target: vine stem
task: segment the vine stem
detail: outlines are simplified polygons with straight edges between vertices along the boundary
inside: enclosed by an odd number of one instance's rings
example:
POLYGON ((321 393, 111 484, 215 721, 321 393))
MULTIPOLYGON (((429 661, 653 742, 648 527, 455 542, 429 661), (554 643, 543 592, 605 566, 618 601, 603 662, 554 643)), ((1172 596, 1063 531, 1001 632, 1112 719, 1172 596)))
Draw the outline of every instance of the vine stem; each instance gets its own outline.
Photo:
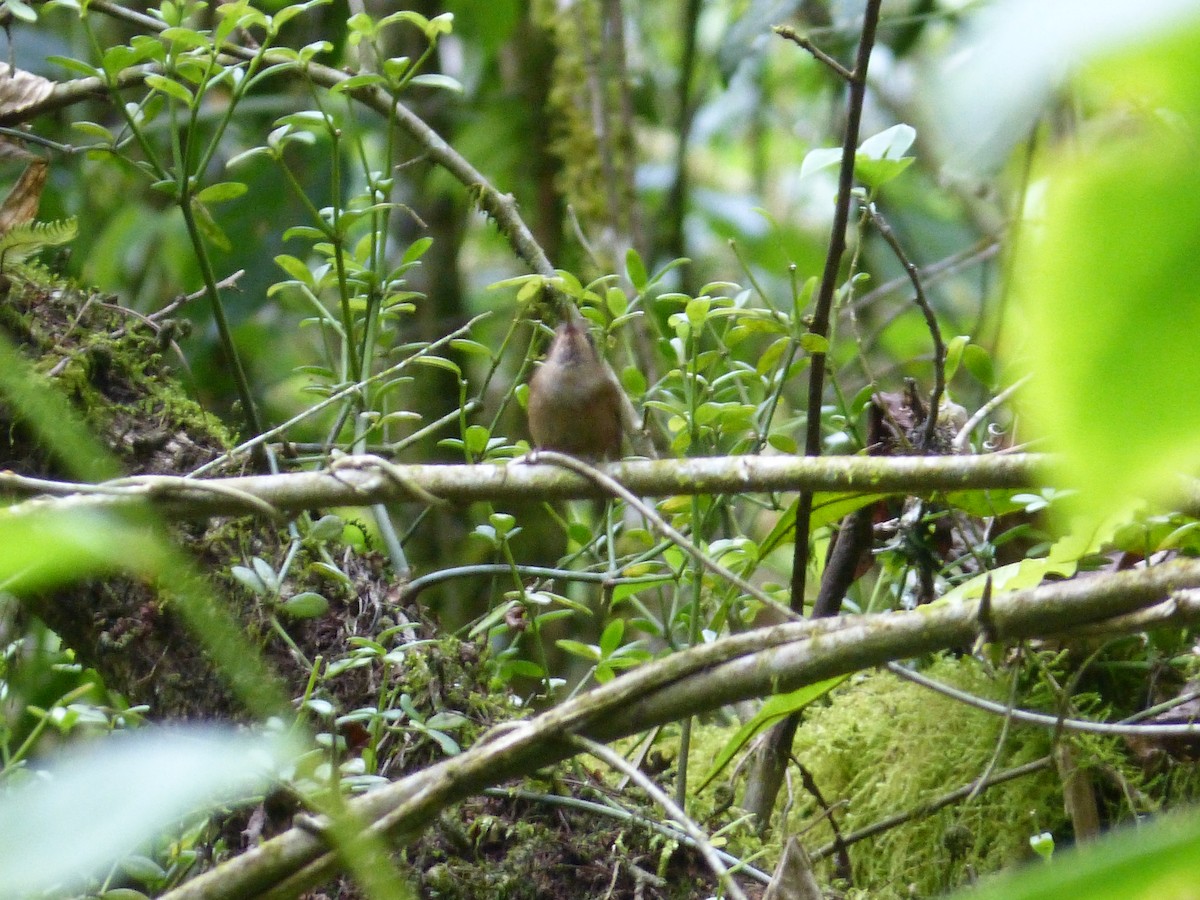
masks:
MULTIPOLYGON (((846 127, 844 136, 834 219, 810 332, 824 339, 828 339, 833 299, 842 257, 845 251, 854 173, 855 158, 867 81, 867 72, 876 32, 882 0, 867 0, 855 65, 849 80, 846 127)), ((813 492, 803 491, 797 505, 790 605, 796 613, 803 610, 809 554, 810 525, 813 507, 813 492)), ((805 456, 821 456, 821 413, 827 354, 817 351, 811 355, 805 442, 805 456)))
POLYGON ((887 220, 872 203, 867 205, 867 214, 898 259, 910 281, 915 293, 914 300, 925 319, 932 341, 935 384, 930 399, 930 410, 924 426, 920 449, 927 452, 931 448, 938 423, 941 401, 945 391, 945 364, 947 351, 936 316, 924 292, 918 269, 910 260, 887 220))

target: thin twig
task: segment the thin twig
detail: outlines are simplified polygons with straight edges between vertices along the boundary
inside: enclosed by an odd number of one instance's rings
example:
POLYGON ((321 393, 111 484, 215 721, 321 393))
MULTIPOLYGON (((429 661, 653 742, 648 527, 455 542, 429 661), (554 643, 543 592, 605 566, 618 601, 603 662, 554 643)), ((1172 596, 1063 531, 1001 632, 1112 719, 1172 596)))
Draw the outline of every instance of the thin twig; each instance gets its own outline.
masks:
MULTIPOLYGON (((160 309, 145 316, 148 320, 156 322, 170 315, 183 306, 196 300, 201 299, 207 294, 203 288, 189 294, 181 295, 160 309)), ((216 287, 222 291, 236 287, 237 282, 244 276, 246 270, 240 269, 216 282, 216 287)))
POLYGON ((913 287, 915 294, 914 301, 922 312, 929 330, 934 349, 934 386, 930 401, 930 407, 924 430, 921 449, 927 451, 932 448, 939 418, 941 400, 945 390, 945 370, 946 348, 936 316, 925 295, 918 269, 907 256, 893 230, 872 202, 867 205, 867 213, 902 265, 913 287))
POLYGON ((614 577, 610 572, 598 572, 526 565, 513 566, 508 564, 493 563, 469 565, 442 569, 414 579, 403 586, 400 596, 401 601, 409 601, 434 584, 459 578, 504 575, 514 572, 521 576, 530 578, 599 583, 606 587, 624 584, 641 584, 648 585, 661 584, 666 576, 662 574, 643 575, 632 577, 614 577))
MULTIPOLYGON (((966 798, 976 789, 978 781, 974 781, 931 801, 920 804, 914 808, 885 818, 841 838, 841 845, 848 846, 908 822, 928 816, 953 803, 966 798)), ((1022 765, 1001 771, 991 776, 982 786, 986 788, 1034 773, 1050 767, 1052 762, 1051 757, 1047 756, 1022 765)), ((832 842, 811 853, 813 861, 825 858, 839 849, 839 842, 832 842)))
POLYGON ((621 499, 640 513, 656 531, 666 538, 674 542, 693 557, 704 568, 731 583, 740 590, 789 619, 797 619, 798 615, 743 578, 717 562, 681 533, 670 525, 654 510, 614 478, 579 459, 556 451, 538 450, 531 457, 531 461, 546 462, 566 468, 586 477, 621 499))
POLYGON ((1097 722, 1040 713, 1012 708, 1005 704, 985 699, 940 682, 893 662, 887 664, 888 670, 898 676, 926 687, 985 712, 1011 717, 1012 721, 1055 729, 1110 736, 1158 738, 1165 737, 1200 737, 1200 724, 1178 724, 1144 725, 1097 722))
POLYGON ((771 29, 778 35, 795 43, 831 70, 843 80, 850 83, 854 81, 855 75, 838 61, 824 52, 812 42, 810 38, 797 32, 793 27, 785 25, 776 25, 771 29))
MULTIPOLYGON (((984 262, 999 253, 1001 245, 997 240, 987 237, 964 249, 936 262, 920 267, 918 271, 924 283, 929 285, 970 266, 984 262)), ((907 275, 902 275, 885 282, 848 304, 844 308, 860 311, 898 290, 909 281, 907 275)))
POLYGON ((990 412, 1010 398, 1013 394, 1027 383, 1032 376, 1027 374, 997 394, 970 416, 953 439, 951 445, 954 452, 959 453, 964 452, 971 433, 986 417, 990 412))
POLYGON ((351 384, 304 410, 285 422, 268 430, 241 444, 193 471, 189 476, 194 478, 259 446, 284 433, 293 426, 331 405, 335 404, 351 394, 358 392, 365 386, 392 375, 443 345, 468 333, 473 326, 490 314, 483 313, 452 332, 418 350, 414 354, 362 381, 351 384))
POLYGON ((632 766, 621 756, 603 744, 578 735, 574 735, 569 738, 572 743, 615 770, 624 774, 636 784, 676 822, 695 843, 696 848, 712 871, 718 882, 728 895, 736 900, 746 900, 746 896, 737 884, 716 853, 708 836, 668 795, 640 770, 632 766))
MULTIPOLYGON (((822 339, 828 339, 833 299, 845 248, 854 176, 855 158, 867 82, 867 73, 882 0, 868 0, 853 73, 850 82, 836 205, 825 262, 810 331, 822 339)), ((797 507, 790 605, 797 613, 803 609, 809 554, 810 525, 813 505, 813 495, 802 491, 797 507)), ((821 410, 823 401, 826 353, 812 353, 808 390, 805 456, 821 456, 821 410)))

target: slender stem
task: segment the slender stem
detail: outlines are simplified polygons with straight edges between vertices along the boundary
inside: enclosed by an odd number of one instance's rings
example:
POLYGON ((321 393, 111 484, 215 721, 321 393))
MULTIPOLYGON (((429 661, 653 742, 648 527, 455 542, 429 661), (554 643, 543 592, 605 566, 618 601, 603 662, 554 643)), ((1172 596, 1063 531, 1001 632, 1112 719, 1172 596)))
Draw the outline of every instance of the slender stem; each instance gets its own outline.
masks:
POLYGON ((179 204, 200 269, 221 343, 233 372, 234 379, 248 427, 254 436, 261 435, 264 431, 249 385, 249 381, 236 346, 220 295, 216 277, 193 213, 189 192, 185 189, 180 198, 179 204))
POLYGON ((746 896, 734 880, 716 853, 709 838, 697 824, 688 817, 681 804, 674 803, 651 779, 610 748, 580 735, 572 735, 571 742, 592 756, 628 777, 656 803, 660 805, 677 825, 694 841, 694 845, 709 866, 726 894, 734 900, 746 900, 746 896))
POLYGON ((772 28, 780 36, 795 43, 836 74, 840 78, 850 83, 854 81, 855 75, 835 59, 826 53, 813 43, 809 37, 801 34, 792 27, 784 25, 777 25, 772 28))
MULTIPOLYGON (((689 757, 692 734, 693 719, 689 717, 682 722, 677 766, 676 789, 676 801, 681 808, 686 808, 689 757)), ((692 567, 692 590, 688 645, 695 646, 700 643, 701 627, 701 608, 703 577, 703 571, 698 560, 694 560, 692 567)), ((698 531, 702 517, 700 498, 693 495, 691 503, 691 519, 698 531)))
POLYGON ((846 835, 835 841, 812 852, 811 856, 814 861, 822 860, 843 848, 908 822, 925 817, 957 801, 966 799, 974 791, 987 788, 1049 768, 1053 761, 1049 755, 1028 763, 1001 771, 984 780, 977 780, 947 793, 940 797, 918 805, 912 809, 893 815, 846 835))
POLYGON ((946 348, 937 319, 925 295, 918 269, 907 256, 895 234, 886 220, 873 204, 868 204, 867 213, 902 265, 913 286, 915 293, 914 300, 924 316, 934 347, 934 372, 935 384, 931 397, 929 414, 924 427, 921 450, 927 450, 931 448, 938 421, 941 399, 945 390, 945 370, 946 348))
MULTIPOLYGON (((849 89, 846 127, 844 136, 836 206, 829 244, 810 332, 823 339, 827 338, 835 288, 846 243, 845 232, 848 224, 853 183, 855 155, 867 82, 867 72, 882 0, 867 0, 862 31, 849 89)), ((814 496, 808 491, 801 493, 797 507, 790 605, 795 612, 803 610, 809 554, 810 525, 814 496)), ((821 452, 821 412, 826 361, 826 353, 812 353, 808 392, 805 455, 818 457, 821 452)))

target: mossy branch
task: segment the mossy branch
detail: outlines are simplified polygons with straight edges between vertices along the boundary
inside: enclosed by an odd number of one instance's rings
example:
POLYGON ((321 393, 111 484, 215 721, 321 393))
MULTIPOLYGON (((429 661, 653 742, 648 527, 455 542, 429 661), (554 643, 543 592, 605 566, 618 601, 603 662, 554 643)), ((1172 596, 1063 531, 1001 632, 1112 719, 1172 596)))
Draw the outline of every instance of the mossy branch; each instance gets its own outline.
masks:
MULTIPOLYGON (((892 661, 971 644, 985 633, 976 604, 965 602, 898 612, 807 621, 760 629, 688 649, 638 669, 529 720, 501 727, 465 752, 348 803, 349 811, 374 833, 402 840, 430 824, 445 807, 485 788, 567 758, 578 750, 564 738, 577 733, 603 742, 743 700, 788 691, 828 678, 892 661)), ((1047 636, 1154 606, 1177 591, 1200 585, 1200 561, 1179 560, 1152 568, 1042 586, 994 599, 986 627, 1003 641, 1047 636)), ((328 878, 338 861, 320 835, 298 826, 166 894, 164 900, 221 900, 248 896, 289 897, 328 878)), ((1174 610, 1174 626, 1200 622, 1200 606, 1183 596, 1166 601, 1174 610)))
MULTIPOLYGON (((0 492, 21 496, 44 495, 4 510, 6 516, 32 515, 48 507, 117 511, 151 505, 168 518, 194 518, 273 511, 284 514, 315 508, 437 499, 458 503, 528 499, 581 499, 607 496, 594 481, 553 466, 513 461, 503 465, 393 465, 373 456, 345 456, 326 471, 209 479, 157 476, 128 478, 97 485, 29 478, 10 472, 0 472, 0 492)), ((601 466, 600 470, 638 496, 659 496, 798 491, 925 494, 943 491, 1030 488, 1040 484, 1045 457, 1027 454, 878 458, 856 457, 720 457, 659 460, 633 460, 601 466)))

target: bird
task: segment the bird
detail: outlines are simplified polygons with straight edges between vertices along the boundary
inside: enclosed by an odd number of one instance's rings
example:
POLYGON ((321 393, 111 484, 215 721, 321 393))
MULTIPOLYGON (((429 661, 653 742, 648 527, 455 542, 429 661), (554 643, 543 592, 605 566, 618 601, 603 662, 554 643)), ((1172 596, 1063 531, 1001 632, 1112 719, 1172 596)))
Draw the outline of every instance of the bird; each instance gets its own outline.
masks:
POLYGON ((601 359, 583 320, 566 320, 558 327, 545 359, 529 381, 527 412, 530 434, 535 448, 560 451, 583 459, 601 460, 620 458, 623 433, 621 389, 610 370, 601 359))

